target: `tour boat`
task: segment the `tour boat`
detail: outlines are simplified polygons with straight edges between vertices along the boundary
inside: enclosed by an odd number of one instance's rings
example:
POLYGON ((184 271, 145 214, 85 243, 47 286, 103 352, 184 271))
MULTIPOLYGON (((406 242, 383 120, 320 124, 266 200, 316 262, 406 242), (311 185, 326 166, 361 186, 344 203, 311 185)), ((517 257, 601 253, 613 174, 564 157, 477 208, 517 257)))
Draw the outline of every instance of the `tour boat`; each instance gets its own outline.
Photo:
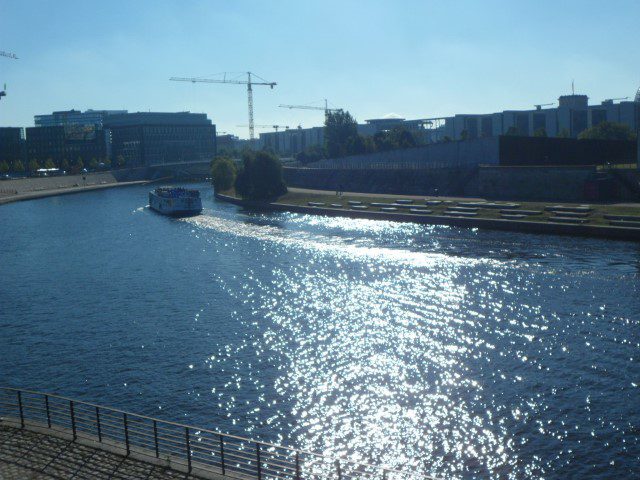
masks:
POLYGON ((159 187, 154 190, 149 192, 149 204, 152 209, 164 215, 177 216, 188 216, 200 214, 202 210, 202 204, 199 191, 195 189, 189 189, 177 187, 159 187))

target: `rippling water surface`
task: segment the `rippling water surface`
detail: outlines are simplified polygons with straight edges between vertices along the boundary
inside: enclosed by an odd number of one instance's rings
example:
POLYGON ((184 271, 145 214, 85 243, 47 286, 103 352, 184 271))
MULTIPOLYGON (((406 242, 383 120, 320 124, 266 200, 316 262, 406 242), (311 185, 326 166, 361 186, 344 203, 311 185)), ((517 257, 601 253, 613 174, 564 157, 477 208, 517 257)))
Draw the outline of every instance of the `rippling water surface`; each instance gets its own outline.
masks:
POLYGON ((640 475, 640 249, 638 244, 283 214, 254 214, 213 201, 210 189, 202 184, 206 212, 197 218, 177 220, 159 216, 145 208, 147 188, 133 187, 0 206, 0 384, 49 391, 134 411, 308 449, 401 468, 411 468, 443 478, 619 478, 640 475))

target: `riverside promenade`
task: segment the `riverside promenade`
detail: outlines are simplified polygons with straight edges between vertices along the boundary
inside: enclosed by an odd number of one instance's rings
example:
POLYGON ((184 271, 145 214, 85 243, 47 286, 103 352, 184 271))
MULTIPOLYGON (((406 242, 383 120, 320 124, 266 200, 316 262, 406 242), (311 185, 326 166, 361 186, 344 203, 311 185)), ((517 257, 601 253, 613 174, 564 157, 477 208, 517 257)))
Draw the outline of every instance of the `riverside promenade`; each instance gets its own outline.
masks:
POLYGON ((427 476, 351 461, 345 458, 330 458, 311 452, 268 443, 206 429, 139 415, 46 393, 0 387, 0 479, 79 479, 83 478, 126 479, 203 479, 220 480, 230 478, 249 480, 286 479, 294 480, 328 478, 343 480, 367 479, 400 480, 432 479, 427 476))
POLYGON ((82 175, 70 175, 50 177, 40 177, 6 180, 0 182, 0 205, 7 203, 60 195, 78 193, 87 191, 142 184, 148 183, 148 180, 120 181, 110 172, 98 172, 82 175))
POLYGON ((10 426, 0 425, 0 480, 19 480, 80 479, 123 479, 142 480, 189 479, 197 477, 139 460, 73 441, 73 436, 56 436, 10 426))

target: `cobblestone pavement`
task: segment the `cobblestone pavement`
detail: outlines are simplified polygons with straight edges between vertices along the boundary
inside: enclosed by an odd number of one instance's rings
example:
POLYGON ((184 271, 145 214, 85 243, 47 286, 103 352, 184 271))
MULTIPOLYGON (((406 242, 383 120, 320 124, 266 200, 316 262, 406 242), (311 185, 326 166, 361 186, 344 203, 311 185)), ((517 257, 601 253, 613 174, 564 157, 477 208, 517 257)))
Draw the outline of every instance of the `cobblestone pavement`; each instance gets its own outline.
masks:
POLYGON ((86 446, 68 440, 17 428, 0 426, 0 480, 65 479, 122 479, 145 480, 195 479, 195 477, 144 462, 86 446))

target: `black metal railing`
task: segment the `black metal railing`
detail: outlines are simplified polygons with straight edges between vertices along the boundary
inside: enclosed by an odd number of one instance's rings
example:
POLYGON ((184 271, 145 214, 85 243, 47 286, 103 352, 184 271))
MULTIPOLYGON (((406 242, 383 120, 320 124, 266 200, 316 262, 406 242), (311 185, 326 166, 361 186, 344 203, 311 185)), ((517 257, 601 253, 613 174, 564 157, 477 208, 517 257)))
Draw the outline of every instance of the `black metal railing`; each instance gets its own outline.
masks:
POLYGON ((94 442, 98 448, 102 446, 119 449, 124 454, 161 460, 173 469, 194 474, 212 472, 233 477, 263 480, 337 479, 341 480, 364 479, 405 480, 433 478, 427 476, 356 462, 343 458, 333 459, 314 453, 209 430, 130 413, 119 410, 70 399, 65 397, 27 390, 0 387, 0 423, 12 423, 23 428, 41 428, 72 435, 74 441, 81 440, 94 442))

